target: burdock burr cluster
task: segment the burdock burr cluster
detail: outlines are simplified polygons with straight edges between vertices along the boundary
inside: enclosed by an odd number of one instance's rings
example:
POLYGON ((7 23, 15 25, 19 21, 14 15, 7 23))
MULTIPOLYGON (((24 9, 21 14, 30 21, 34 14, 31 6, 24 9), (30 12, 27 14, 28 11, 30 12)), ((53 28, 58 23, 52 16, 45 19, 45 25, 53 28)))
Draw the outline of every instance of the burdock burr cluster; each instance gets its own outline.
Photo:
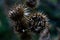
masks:
POLYGON ((21 5, 21 4, 19 4, 14 7, 11 10, 9 10, 9 17, 13 21, 15 22, 15 26, 13 26, 14 29, 13 30, 15 30, 15 32, 18 32, 19 34, 21 34, 21 40, 32 40, 32 34, 35 33, 39 34, 44 31, 44 29, 46 29, 46 28, 48 29, 49 28, 49 22, 48 22, 48 19, 47 16, 43 12, 38 12, 39 11, 33 10, 34 9, 36 8, 37 2, 38 0, 26 0, 25 4, 23 4, 21 5), (31 13, 29 10, 32 9, 31 13), (28 12, 29 11, 29 12, 28 12))

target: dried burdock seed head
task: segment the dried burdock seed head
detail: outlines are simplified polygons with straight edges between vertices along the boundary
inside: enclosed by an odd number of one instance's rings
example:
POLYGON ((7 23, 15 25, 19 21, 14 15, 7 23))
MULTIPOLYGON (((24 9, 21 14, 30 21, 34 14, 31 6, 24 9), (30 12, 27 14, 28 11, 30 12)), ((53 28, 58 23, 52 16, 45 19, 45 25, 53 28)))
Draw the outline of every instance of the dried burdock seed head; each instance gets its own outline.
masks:
POLYGON ((31 15, 30 18, 30 23, 29 21, 31 29, 31 30, 36 33, 40 33, 42 31, 46 28, 47 28, 47 25, 49 28, 48 22, 49 24, 47 16, 42 13, 35 13, 31 15))
POLYGON ((27 0, 26 3, 27 6, 31 8, 35 8, 37 3, 37 0, 27 0))
POLYGON ((24 14, 24 9, 22 5, 19 5, 13 8, 13 9, 9 11, 9 17, 14 21, 16 21, 22 18, 24 14))
POLYGON ((16 26, 15 24, 16 28, 15 26, 15 31, 21 33, 21 32, 25 32, 25 29, 28 28, 28 24, 24 14, 26 9, 26 8, 23 7, 25 6, 19 5, 15 7, 14 6, 13 10, 9 11, 9 15, 10 19, 12 19, 15 23, 16 21, 16 26))

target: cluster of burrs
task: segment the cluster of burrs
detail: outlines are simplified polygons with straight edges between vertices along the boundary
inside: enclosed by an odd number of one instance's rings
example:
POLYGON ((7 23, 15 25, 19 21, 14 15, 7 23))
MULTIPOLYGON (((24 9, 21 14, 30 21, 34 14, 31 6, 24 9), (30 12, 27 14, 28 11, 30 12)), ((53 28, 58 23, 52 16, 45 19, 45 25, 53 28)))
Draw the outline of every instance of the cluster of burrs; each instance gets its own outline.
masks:
MULTIPOLYGON (((31 0, 30 1, 29 0, 26 2, 26 5, 27 5, 26 7, 27 7, 27 8, 24 8, 25 7, 19 4, 19 5, 12 9, 12 10, 9 11, 9 17, 10 17, 10 19, 12 19, 17 24, 15 25, 15 31, 19 32, 20 33, 28 32, 28 31, 35 32, 35 33, 39 33, 44 30, 45 28, 48 27, 48 19, 46 15, 44 15, 43 13, 37 12, 36 13, 35 12, 32 12, 31 14, 30 12, 28 13, 30 15, 26 16, 25 14, 27 13, 25 13, 26 12, 26 9, 29 7, 32 9, 36 6, 36 3, 35 3, 36 0, 31 0), (30 13, 30 14, 29 13, 30 13)), ((33 11, 34 11, 34 10, 33 11)))
POLYGON ((31 31, 38 33, 39 33, 45 29, 47 26, 48 28, 48 18, 46 17, 47 16, 41 13, 34 13, 36 14, 32 14, 32 16, 31 16, 29 21, 29 25, 31 29, 31 31))

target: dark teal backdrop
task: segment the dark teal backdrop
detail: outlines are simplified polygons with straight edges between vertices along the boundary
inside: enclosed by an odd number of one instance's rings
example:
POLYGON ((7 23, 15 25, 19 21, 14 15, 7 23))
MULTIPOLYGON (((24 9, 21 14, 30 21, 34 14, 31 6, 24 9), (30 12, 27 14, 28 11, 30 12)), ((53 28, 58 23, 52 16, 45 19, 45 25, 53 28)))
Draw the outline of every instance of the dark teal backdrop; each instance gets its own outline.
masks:
MULTIPOLYGON (((41 3, 37 9, 37 10, 42 12, 42 11, 47 15, 50 20, 50 23, 53 25, 51 29, 50 28, 51 38, 53 37, 57 37, 59 34, 58 30, 55 28, 60 28, 60 0, 41 0, 40 3, 41 3)), ((4 8, 5 1, 8 7, 9 7, 13 5, 15 5, 13 4, 17 1, 15 0, 0 0, 0 40, 17 40, 17 38, 15 34, 14 34, 12 30, 9 26, 8 18, 7 17, 5 13, 5 6, 4 8)), ((36 35, 36 40, 38 37, 38 35, 36 35)))

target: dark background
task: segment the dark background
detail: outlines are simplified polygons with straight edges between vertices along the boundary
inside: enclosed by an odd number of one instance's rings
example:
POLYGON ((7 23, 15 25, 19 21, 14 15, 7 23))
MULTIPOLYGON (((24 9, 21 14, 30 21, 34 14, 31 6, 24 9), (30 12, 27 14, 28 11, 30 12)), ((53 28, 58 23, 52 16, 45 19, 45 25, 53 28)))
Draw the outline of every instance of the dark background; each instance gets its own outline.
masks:
MULTIPOLYGON (((57 38, 59 34, 60 36, 59 32, 60 32, 58 29, 60 29, 60 0, 40 0, 40 4, 38 8, 36 9, 41 12, 43 11, 43 13, 45 13, 48 17, 50 20, 49 22, 52 24, 51 30, 50 28, 51 38, 52 38, 55 40, 55 38, 57 38)), ((17 0, 0 0, 0 40, 17 40, 17 38, 15 34, 13 32, 9 25, 8 18, 7 13, 8 15, 8 11, 7 11, 9 7, 13 6, 17 0)), ((21 3, 21 0, 18 0, 18 3, 21 3)), ((51 39, 51 40, 52 40, 53 39, 51 39)))

